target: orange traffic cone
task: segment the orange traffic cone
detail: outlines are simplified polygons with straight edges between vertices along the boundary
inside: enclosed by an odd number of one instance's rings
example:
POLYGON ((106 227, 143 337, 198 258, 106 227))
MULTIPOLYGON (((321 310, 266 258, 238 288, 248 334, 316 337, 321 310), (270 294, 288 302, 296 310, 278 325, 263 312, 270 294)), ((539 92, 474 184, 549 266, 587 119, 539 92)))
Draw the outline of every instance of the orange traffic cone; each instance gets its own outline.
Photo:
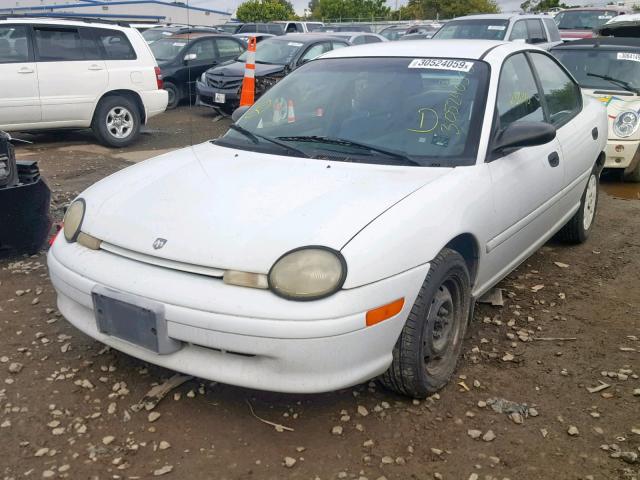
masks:
POLYGON ((295 116, 294 105, 293 100, 289 99, 287 103, 287 122, 289 123, 293 123, 296 121, 295 116))
POLYGON ((250 106, 254 104, 255 88, 255 63, 256 41, 256 37, 250 37, 248 44, 248 51, 245 69, 245 72, 242 85, 240 102, 240 106, 250 106))

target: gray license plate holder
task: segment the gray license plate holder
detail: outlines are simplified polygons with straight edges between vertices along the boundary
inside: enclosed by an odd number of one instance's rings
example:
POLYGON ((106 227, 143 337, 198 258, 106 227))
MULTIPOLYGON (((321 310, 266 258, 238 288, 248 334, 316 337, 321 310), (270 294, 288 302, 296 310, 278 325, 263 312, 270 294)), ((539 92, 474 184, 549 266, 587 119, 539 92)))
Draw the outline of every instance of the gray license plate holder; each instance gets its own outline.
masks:
POLYGON ((168 354, 180 350, 182 343, 168 337, 164 308, 162 304, 148 299, 125 293, 101 286, 95 286, 92 291, 92 297, 97 327, 100 332, 123 340, 159 354, 168 354))

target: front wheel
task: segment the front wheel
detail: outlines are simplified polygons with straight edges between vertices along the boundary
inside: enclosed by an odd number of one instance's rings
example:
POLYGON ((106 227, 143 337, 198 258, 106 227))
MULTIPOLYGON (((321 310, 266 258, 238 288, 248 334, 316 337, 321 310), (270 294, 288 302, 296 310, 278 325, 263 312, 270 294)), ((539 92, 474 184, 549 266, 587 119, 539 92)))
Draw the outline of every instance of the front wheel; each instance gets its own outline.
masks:
POLYGON ((140 130, 140 115, 137 107, 133 101, 126 97, 120 96, 109 96, 101 100, 96 110, 92 126, 94 132, 101 142, 107 146, 116 148, 128 146, 137 138, 140 130))
POLYGON ((584 243, 589 237, 593 227, 595 220, 599 195, 599 181, 597 167, 594 167, 588 179, 587 184, 583 193, 578 211, 574 215, 558 233, 558 237, 563 241, 574 244, 584 243))
POLYGON ((174 83, 165 81, 163 87, 168 93, 168 100, 167 109, 175 109, 178 105, 181 99, 180 92, 178 88, 174 83))
POLYGON ((388 388, 404 395, 417 398, 422 398, 443 388, 449 381, 454 372, 462 350, 462 344, 468 320, 470 305, 470 277, 464 258, 457 252, 446 247, 432 261, 426 278, 393 350, 393 360, 391 366, 380 378, 381 383, 388 388))
POLYGON ((624 174, 622 179, 626 182, 640 183, 640 163, 638 163, 634 169, 630 172, 624 174))

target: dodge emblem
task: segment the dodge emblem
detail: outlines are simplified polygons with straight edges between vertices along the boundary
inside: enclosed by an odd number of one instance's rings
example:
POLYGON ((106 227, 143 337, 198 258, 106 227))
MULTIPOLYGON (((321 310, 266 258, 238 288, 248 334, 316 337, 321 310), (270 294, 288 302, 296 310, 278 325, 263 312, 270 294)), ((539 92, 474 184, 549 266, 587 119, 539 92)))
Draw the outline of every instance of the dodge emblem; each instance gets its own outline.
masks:
POLYGON ((153 243, 153 248, 157 250, 163 248, 167 242, 167 240, 162 238, 157 238, 153 243))

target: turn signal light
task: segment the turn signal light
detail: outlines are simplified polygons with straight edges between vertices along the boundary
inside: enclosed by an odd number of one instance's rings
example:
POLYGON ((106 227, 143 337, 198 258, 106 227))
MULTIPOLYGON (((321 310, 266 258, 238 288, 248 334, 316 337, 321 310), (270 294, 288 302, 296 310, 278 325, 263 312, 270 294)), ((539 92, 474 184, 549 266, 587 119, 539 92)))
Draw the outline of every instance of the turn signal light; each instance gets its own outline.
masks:
POLYGON ((366 325, 371 326, 381 322, 394 316, 398 314, 402 309, 404 305, 404 298, 401 298, 388 304, 378 307, 367 312, 366 317, 366 325))

